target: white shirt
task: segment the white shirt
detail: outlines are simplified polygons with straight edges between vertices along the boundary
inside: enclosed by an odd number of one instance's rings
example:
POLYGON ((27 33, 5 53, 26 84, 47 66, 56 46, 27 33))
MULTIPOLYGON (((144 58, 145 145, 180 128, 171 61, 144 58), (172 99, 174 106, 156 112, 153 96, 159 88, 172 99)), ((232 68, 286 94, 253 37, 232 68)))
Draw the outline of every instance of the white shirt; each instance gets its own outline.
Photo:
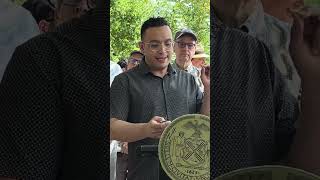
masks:
POLYGON ((115 77, 116 76, 121 73, 122 73, 122 70, 120 66, 116 63, 112 61, 110 61, 110 88, 111 86, 111 85, 115 77))
POLYGON ((275 67, 279 70, 283 77, 291 94, 298 99, 300 95, 300 91, 301 81, 300 77, 296 69, 289 53, 289 47, 291 27, 289 23, 284 22, 272 16, 265 13, 261 2, 258 0, 256 9, 250 16, 240 27, 246 27, 248 30, 248 34, 256 38, 265 43, 269 50, 273 60, 275 67))
MULTIPOLYGON (((110 180, 115 180, 116 178, 116 168, 117 152, 119 151, 118 142, 119 141, 112 140, 110 143, 110 180)), ((122 70, 120 66, 114 62, 112 61, 110 61, 110 88, 115 76, 116 76, 121 73, 122 73, 122 70)))
POLYGON ((3 75, 6 67, 14 52, 16 47, 22 44, 36 35, 40 34, 40 31, 36 22, 32 15, 27 10, 20 6, 18 6, 12 2, 8 0, 1 0, 0 3, 0 82, 3 75))

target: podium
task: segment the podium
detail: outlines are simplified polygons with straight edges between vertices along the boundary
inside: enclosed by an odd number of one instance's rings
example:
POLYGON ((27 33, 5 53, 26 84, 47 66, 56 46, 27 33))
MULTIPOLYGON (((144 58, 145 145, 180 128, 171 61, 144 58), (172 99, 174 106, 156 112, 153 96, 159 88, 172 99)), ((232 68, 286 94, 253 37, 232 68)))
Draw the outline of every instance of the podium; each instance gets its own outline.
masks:
POLYGON ((210 179, 210 118, 200 114, 188 114, 179 117, 172 121, 170 125, 164 130, 157 145, 142 145, 136 148, 137 155, 141 157, 147 158, 149 157, 158 160, 159 166, 159 171, 155 170, 158 176, 157 180, 175 180, 188 179, 197 180, 210 179))
POLYGON ((159 175, 158 180, 171 180, 171 178, 167 176, 167 175, 164 170, 163 170, 159 160, 158 151, 158 145, 142 145, 138 147, 137 146, 136 152, 138 156, 147 157, 157 157, 159 165, 159 175))

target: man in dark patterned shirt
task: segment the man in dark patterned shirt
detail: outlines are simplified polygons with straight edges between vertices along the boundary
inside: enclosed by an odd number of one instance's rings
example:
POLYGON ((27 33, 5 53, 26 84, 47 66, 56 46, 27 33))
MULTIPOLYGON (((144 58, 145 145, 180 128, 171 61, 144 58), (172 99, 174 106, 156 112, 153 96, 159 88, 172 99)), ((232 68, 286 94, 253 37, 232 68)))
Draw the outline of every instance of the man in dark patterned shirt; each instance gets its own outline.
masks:
POLYGON ((45 179, 74 180, 79 179, 102 180, 108 179, 109 136, 107 132, 108 118, 108 93, 109 83, 106 62, 105 42, 106 30, 106 5, 97 0, 98 7, 81 18, 73 20, 69 23, 62 25, 54 32, 40 35, 17 48, 7 68, 0 85, 0 177, 4 177, 31 180, 45 179))
POLYGON ((209 85, 210 81, 208 72, 203 67, 202 78, 204 86, 204 96, 202 93, 193 76, 183 70, 175 69, 169 64, 171 56, 173 52, 173 41, 171 29, 166 21, 162 18, 151 18, 142 25, 140 48, 145 57, 139 66, 117 76, 112 84, 110 92, 110 113, 111 123, 110 121, 111 138, 129 143, 129 149, 128 180, 157 180, 159 175, 159 161, 156 156, 148 157, 142 157, 136 153, 136 149, 142 145, 151 145, 158 144, 160 136, 165 128, 169 123, 166 121, 171 121, 180 116, 192 113, 201 113, 209 116, 210 106, 210 89, 209 85))
POLYGON ((252 166, 268 164, 281 160, 287 152, 295 131, 294 127, 296 106, 295 99, 287 97, 280 74, 275 69, 270 56, 266 47, 263 43, 240 31, 212 23, 213 33, 211 42, 213 53, 212 65, 213 81, 212 86, 213 90, 212 99, 212 109, 211 138, 212 142, 211 146, 212 152, 211 156, 213 165, 212 172, 213 177, 223 174, 232 170, 252 166))
MULTIPOLYGON (((291 44, 294 49, 293 57, 302 70, 307 69, 301 75, 304 80, 303 86, 305 99, 302 100, 302 127, 296 131, 293 124, 297 118, 297 100, 290 95, 279 72, 274 66, 271 57, 267 48, 263 43, 241 31, 227 27, 218 21, 212 10, 211 32, 212 68, 213 91, 211 104, 212 108, 211 117, 213 121, 211 125, 211 158, 212 168, 211 174, 213 178, 232 170, 252 166, 274 164, 287 159, 287 164, 311 171, 316 172, 316 168, 320 167, 319 147, 314 139, 318 139, 320 127, 315 109, 320 103, 318 87, 314 90, 309 85, 319 80, 319 74, 315 71, 320 69, 319 63, 314 63, 320 56, 310 55, 310 45, 306 45, 303 39, 303 28, 299 27, 300 33, 294 32, 295 41, 291 44), (317 75, 314 82, 310 74, 317 75), (307 61, 307 65, 303 64, 303 60, 307 61)), ((320 37, 319 25, 318 34, 316 40, 320 37)), ((223 4, 225 1, 215 1, 223 4)), ((300 27, 304 24, 300 21, 300 27)))

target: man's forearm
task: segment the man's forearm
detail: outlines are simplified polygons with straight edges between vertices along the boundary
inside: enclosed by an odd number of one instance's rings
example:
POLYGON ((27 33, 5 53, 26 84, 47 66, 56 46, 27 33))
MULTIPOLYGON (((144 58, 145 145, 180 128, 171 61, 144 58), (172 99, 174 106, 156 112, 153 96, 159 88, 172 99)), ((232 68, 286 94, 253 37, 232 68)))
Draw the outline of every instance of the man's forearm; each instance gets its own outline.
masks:
POLYGON ((132 142, 137 141, 142 139, 147 138, 147 136, 145 132, 145 129, 146 123, 131 123, 113 118, 110 121, 110 140, 116 140, 124 142, 132 142))
POLYGON ((205 88, 204 93, 203 101, 200 111, 201 114, 205 115, 210 116, 210 88, 205 88))
POLYGON ((320 87, 318 88, 315 87, 314 84, 308 83, 303 83, 302 101, 301 112, 301 122, 300 126, 297 130, 297 132, 289 154, 289 161, 293 166, 315 173, 319 173, 320 167, 320 154, 319 156, 320 148, 319 140, 320 134, 320 87))

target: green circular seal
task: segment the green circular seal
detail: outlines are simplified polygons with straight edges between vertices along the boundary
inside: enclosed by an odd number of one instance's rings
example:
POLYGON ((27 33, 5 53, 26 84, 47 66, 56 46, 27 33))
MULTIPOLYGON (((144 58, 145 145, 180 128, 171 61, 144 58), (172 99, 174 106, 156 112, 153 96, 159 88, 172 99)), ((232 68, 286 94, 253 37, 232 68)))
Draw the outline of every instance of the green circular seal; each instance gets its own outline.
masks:
POLYGON ((320 177, 308 172, 299 169, 283 166, 273 165, 269 165, 267 166, 259 166, 246 168, 233 171, 229 173, 223 175, 215 179, 216 180, 248 180, 246 179, 255 180, 320 180, 320 177))
POLYGON ((210 120, 208 116, 197 114, 189 114, 180 117, 176 119, 166 128, 161 137, 158 148, 160 162, 163 169, 171 179, 176 180, 206 180, 210 179, 210 120))

